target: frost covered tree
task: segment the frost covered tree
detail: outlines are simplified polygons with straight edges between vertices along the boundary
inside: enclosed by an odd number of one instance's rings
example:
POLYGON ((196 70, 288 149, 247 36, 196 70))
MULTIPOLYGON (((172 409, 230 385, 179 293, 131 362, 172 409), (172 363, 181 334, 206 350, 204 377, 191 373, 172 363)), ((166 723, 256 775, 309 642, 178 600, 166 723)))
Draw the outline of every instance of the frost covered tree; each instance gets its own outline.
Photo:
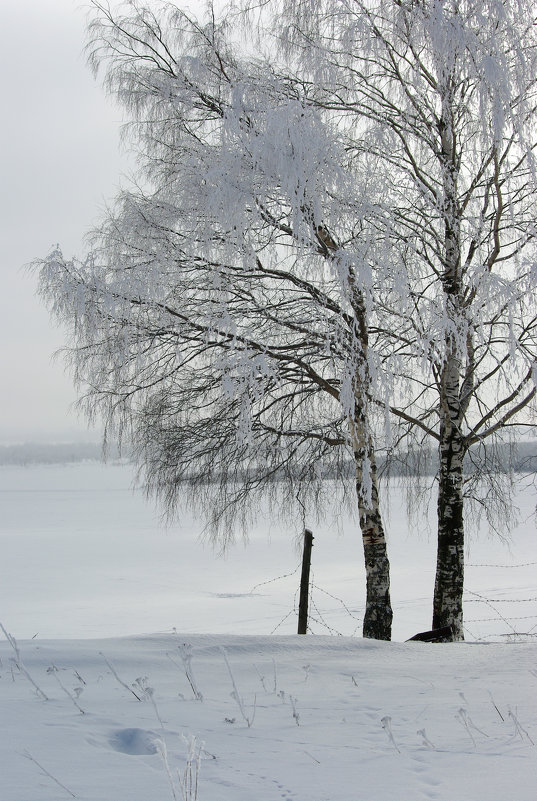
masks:
POLYGON ((172 514, 186 488, 191 502, 208 514, 214 530, 224 543, 232 536, 232 521, 251 512, 264 492, 282 519, 289 520, 297 506, 321 509, 336 487, 357 499, 367 578, 363 636, 389 640, 392 620, 387 549, 379 507, 375 446, 389 387, 380 357, 383 333, 371 323, 374 298, 389 279, 383 265, 372 258, 383 223, 382 186, 367 169, 356 169, 357 155, 349 145, 348 110, 325 112, 296 68, 295 59, 239 45, 236 32, 244 15, 230 10, 218 21, 211 10, 202 23, 172 4, 143 5, 133 0, 117 13, 95 1, 89 48, 91 64, 104 72, 105 84, 130 114, 129 137, 137 148, 140 169, 137 185, 122 192, 93 236, 90 253, 84 259, 67 259, 58 248, 39 264, 41 291, 55 315, 69 327, 72 339, 69 355, 75 379, 84 390, 82 404, 87 414, 103 416, 108 431, 129 432, 146 485, 172 514))
POLYGON ((415 448, 438 447, 438 552, 432 628, 451 626, 455 640, 463 638, 464 526, 465 498, 472 497, 489 510, 498 500, 494 444, 514 427, 527 424, 534 400, 537 347, 535 244, 537 209, 536 173, 537 31, 535 4, 526 0, 374 0, 346 2, 298 0, 294 4, 272 2, 262 7, 278 20, 279 46, 288 58, 294 58, 314 108, 338 117, 349 136, 348 148, 365 162, 367 154, 384 184, 383 222, 377 206, 379 231, 373 258, 393 266, 394 286, 375 298, 375 314, 382 337, 386 372, 393 376, 401 400, 390 405, 400 425, 399 436, 412 435, 415 448), (470 475, 464 473, 464 459, 472 463, 470 475))

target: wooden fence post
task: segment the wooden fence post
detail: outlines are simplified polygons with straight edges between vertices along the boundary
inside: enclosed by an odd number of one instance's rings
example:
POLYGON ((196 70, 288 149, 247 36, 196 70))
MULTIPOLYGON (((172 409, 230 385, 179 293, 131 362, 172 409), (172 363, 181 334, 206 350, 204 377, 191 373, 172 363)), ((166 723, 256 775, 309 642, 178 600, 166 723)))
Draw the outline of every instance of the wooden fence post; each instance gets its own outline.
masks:
POLYGON ((311 560, 311 555, 313 543, 313 534, 309 529, 305 529, 304 534, 304 541, 299 603, 298 628, 298 634, 307 634, 308 612, 309 590, 309 583, 311 560))

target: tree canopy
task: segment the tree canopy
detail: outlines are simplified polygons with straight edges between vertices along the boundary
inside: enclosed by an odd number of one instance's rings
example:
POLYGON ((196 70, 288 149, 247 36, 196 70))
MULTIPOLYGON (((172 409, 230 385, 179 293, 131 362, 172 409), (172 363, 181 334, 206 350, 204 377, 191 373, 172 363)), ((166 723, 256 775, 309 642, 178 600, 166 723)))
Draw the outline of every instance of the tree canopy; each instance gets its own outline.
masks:
POLYGON ((129 432, 148 487, 172 514, 185 487, 224 542, 232 536, 232 521, 254 509, 260 494, 267 493, 285 518, 313 504, 320 511, 335 487, 348 500, 356 488, 367 576, 364 635, 390 637, 389 566, 379 504, 376 453, 379 447, 422 447, 431 440, 439 450, 439 559, 434 622, 462 637, 464 458, 471 448, 523 421, 535 395, 535 99, 537 57, 534 11, 528 0, 353 2, 302 0, 229 8, 217 16, 212 6, 202 22, 172 3, 146 5, 132 0, 117 12, 95 0, 88 45, 91 64, 132 117, 127 133, 140 159, 138 183, 122 193, 93 235, 91 251, 84 259, 65 259, 59 248, 40 264, 41 290, 56 315, 70 326, 73 339, 70 356, 75 378, 85 389, 83 404, 89 415, 102 415, 109 429, 129 432))

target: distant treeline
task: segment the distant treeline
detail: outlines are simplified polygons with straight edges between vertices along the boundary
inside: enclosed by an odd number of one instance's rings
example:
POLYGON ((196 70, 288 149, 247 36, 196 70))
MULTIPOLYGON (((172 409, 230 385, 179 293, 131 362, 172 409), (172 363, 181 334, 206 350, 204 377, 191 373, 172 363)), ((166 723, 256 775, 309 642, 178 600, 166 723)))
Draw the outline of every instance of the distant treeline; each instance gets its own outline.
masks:
MULTIPOLYGON (((0 445, 0 465, 67 464, 88 461, 104 461, 102 445, 98 443, 34 443, 30 442, 16 445, 0 445)), ((537 441, 518 442, 515 447, 506 445, 497 446, 493 455, 489 457, 488 467, 491 472, 504 472, 537 473, 537 441)), ((418 454, 401 453, 388 459, 379 454, 378 461, 379 470, 392 476, 435 475, 438 467, 438 455, 432 451, 425 451, 418 454)), ((107 445, 106 460, 113 461, 121 458, 129 461, 130 452, 128 447, 122 447, 121 453, 116 445, 107 445)), ((475 469, 473 455, 471 451, 465 461, 465 472, 472 473, 475 469)), ((355 468, 350 460, 343 470, 351 476, 355 468)), ((325 473, 326 478, 333 477, 329 468, 325 473)), ((479 459, 474 459, 476 464, 483 461, 481 455, 479 459)))
MULTIPOLYGON (((517 442, 511 445, 504 444, 487 447, 486 454, 476 448, 471 448, 464 461, 464 468, 466 475, 478 472, 503 473, 513 472, 518 473, 537 473, 537 440, 517 442)), ((429 450, 418 453, 404 453, 393 455, 388 458, 380 456, 378 460, 379 470, 393 476, 436 475, 439 463, 438 455, 436 451, 429 450)))
MULTIPOLYGON (((0 445, 0 465, 64 464, 68 464, 89 461, 103 461, 103 452, 102 445, 98 443, 37 443, 30 442, 22 444, 6 445, 0 445)), ((106 455, 107 459, 117 459, 120 455, 117 446, 108 446, 106 455)))

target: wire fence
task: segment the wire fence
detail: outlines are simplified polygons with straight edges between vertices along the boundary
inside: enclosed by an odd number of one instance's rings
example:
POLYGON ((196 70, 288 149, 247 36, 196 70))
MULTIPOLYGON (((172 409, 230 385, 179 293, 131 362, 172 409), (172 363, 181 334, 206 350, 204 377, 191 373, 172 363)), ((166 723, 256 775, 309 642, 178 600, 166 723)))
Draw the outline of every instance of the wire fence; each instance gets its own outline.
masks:
MULTIPOLYGON (((509 585, 486 592, 477 592, 469 588, 465 590, 464 597, 465 622, 464 629, 467 640, 493 642, 518 641, 530 641, 537 637, 537 582, 532 570, 523 587, 509 585)), ((308 632, 312 634, 329 634, 335 636, 355 636, 360 634, 363 621, 364 608, 353 608, 342 598, 318 584, 312 571, 310 579, 309 596, 308 632)), ((287 633, 292 622, 295 627, 298 616, 299 574, 300 562, 293 571, 270 579, 254 586, 251 591, 287 579, 293 579, 295 583, 292 605, 272 629, 271 634, 281 632, 284 627, 287 633)), ((480 568, 499 571, 536 567, 537 561, 515 564, 467 564, 467 568, 480 568)), ((423 598, 406 598, 405 605, 422 604, 423 598)), ((409 632, 409 637, 418 632, 409 632)))
POLYGON ((464 599, 465 611, 465 630, 470 638, 488 641, 527 641, 537 637, 537 583, 534 569, 537 565, 536 561, 506 564, 500 563, 467 563, 468 568, 486 570, 491 583, 505 585, 488 592, 477 592, 469 588, 465 591, 464 599), (510 578, 507 584, 502 579, 502 575, 511 576, 512 571, 526 571, 521 574, 517 572, 516 579, 510 578))

